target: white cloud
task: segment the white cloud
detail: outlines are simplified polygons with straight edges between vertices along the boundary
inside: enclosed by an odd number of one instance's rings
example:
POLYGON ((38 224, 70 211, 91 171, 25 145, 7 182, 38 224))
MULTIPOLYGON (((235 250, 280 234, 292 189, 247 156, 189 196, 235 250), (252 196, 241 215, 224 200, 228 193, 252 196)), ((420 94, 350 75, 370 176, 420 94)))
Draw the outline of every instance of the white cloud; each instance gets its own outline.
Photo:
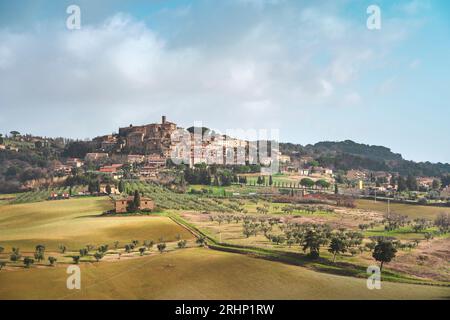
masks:
MULTIPOLYGON (((370 62, 384 54, 389 42, 382 38, 368 39, 365 29, 356 27, 335 13, 316 8, 302 7, 289 10, 272 10, 255 18, 250 9, 229 29, 223 29, 234 18, 223 14, 222 23, 215 21, 222 29, 222 33, 210 26, 212 35, 206 34, 199 40, 197 30, 207 30, 206 21, 188 19, 194 10, 188 7, 178 18, 189 21, 178 30, 185 42, 165 37, 143 23, 123 14, 118 14, 98 25, 84 25, 80 31, 50 30, 18 34, 5 31, 0 32, 0 104, 5 117, 19 119, 24 128, 40 127, 45 134, 85 137, 103 133, 132 122, 143 123, 157 119, 163 113, 188 121, 199 120, 217 127, 224 126, 244 127, 292 120, 296 115, 312 107, 333 105, 339 97, 345 96, 344 101, 354 105, 360 102, 360 96, 352 86, 370 62), (314 58, 323 53, 330 58, 317 64, 314 58), (40 111, 33 115, 29 113, 30 107, 40 111)), ((276 5, 279 1, 245 0, 246 5, 255 5, 259 11, 266 5, 276 5)))

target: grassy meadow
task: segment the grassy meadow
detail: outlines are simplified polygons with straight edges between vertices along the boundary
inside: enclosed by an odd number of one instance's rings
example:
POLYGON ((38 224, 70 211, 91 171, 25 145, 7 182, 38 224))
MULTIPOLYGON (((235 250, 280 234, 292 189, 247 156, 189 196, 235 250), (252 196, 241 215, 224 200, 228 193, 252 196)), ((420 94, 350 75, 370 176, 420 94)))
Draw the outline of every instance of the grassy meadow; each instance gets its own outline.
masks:
POLYGON ((89 244, 94 245, 111 244, 116 241, 127 243, 134 239, 158 241, 162 236, 165 241, 175 241, 178 234, 184 239, 190 239, 194 237, 185 229, 176 224, 167 217, 155 216, 99 217, 103 212, 112 208, 112 202, 106 197, 64 200, 12 205, 0 205, 0 246, 4 247, 6 252, 10 252, 11 247, 19 247, 23 252, 33 251, 37 244, 44 244, 49 252, 56 250, 59 244, 63 244, 70 249, 79 249, 89 244))
MULTIPOLYGON (((234 212, 236 204, 235 200, 172 193, 153 186, 135 183, 135 187, 165 206, 163 213, 140 216, 100 216, 104 212, 113 208, 109 197, 93 197, 65 200, 15 204, 0 201, 0 246, 6 249, 0 255, 0 261, 8 261, 12 247, 19 247, 23 256, 31 256, 37 244, 46 245, 46 257, 55 255, 59 259, 55 267, 49 266, 47 261, 36 263, 28 269, 24 268, 22 260, 16 263, 8 262, 5 269, 0 270, 0 299, 450 299, 450 287, 417 285, 384 281, 382 290, 367 290, 365 278, 349 277, 346 272, 333 272, 328 269, 339 267, 319 262, 310 265, 299 263, 286 264, 272 259, 258 259, 253 256, 198 248, 193 235, 185 228, 174 222, 169 216, 181 217, 217 240, 235 244, 269 248, 274 252, 301 255, 298 246, 289 247, 285 244, 278 245, 270 244, 262 234, 248 238, 243 236, 241 223, 219 223, 210 220, 204 210, 216 213, 234 212), (109 244, 109 250, 101 262, 94 262, 94 250, 81 259, 82 291, 69 291, 66 287, 66 268, 78 250, 89 245, 98 246, 109 244), (159 254, 155 246, 140 257, 138 250, 144 240, 152 240, 157 244, 161 237, 167 244, 167 252, 159 254), (139 246, 131 252, 124 252, 124 246, 133 240, 140 240, 139 246), (179 238, 187 240, 187 249, 179 249, 176 244, 179 238), (56 252, 61 243, 69 248, 66 254, 56 252), (112 248, 115 241, 120 243, 119 248, 112 248), (193 206, 200 209, 192 211, 193 206)), ((239 206, 244 210, 243 214, 278 217, 294 221, 338 223, 338 225, 352 225, 366 221, 368 213, 362 210, 307 213, 297 210, 287 216, 282 210, 286 204, 274 204, 263 201, 241 200, 239 206), (257 211, 263 206, 269 211, 264 215, 257 211)), ((348 265, 357 273, 365 273, 364 266, 374 263, 367 252, 357 257, 337 257, 343 271, 348 265), (358 266, 357 271, 349 262, 358 266)), ((330 255, 325 249, 321 251, 324 259, 331 259, 330 255)), ((391 274, 386 274, 386 281, 396 277, 391 274)), ((405 261, 408 267, 416 262, 405 261)), ((365 233, 379 232, 376 228, 365 233)), ((403 271, 403 264, 399 266, 396 270, 403 271)), ((3 199, 10 199, 12 195, 6 195, 3 199)), ((282 232, 275 227, 274 233, 282 232)))
POLYGON ((81 291, 66 289, 66 266, 57 266, 53 268, 31 269, 12 272, 0 272, 0 299, 449 299, 450 289, 443 287, 435 287, 383 282, 381 290, 367 290, 366 280, 319 273, 300 267, 248 257, 241 255, 198 248, 192 248, 156 255, 135 260, 126 260, 118 262, 81 264, 81 291))
MULTIPOLYGON (((406 204, 396 203, 390 203, 390 212, 394 212, 398 214, 406 215, 411 219, 419 218, 423 218, 433 220, 437 217, 439 213, 450 213, 450 207, 423 206, 417 205, 406 204)), ((357 208, 367 210, 380 211, 378 212, 387 213, 388 211, 388 204, 387 202, 361 199, 355 201, 357 208)))

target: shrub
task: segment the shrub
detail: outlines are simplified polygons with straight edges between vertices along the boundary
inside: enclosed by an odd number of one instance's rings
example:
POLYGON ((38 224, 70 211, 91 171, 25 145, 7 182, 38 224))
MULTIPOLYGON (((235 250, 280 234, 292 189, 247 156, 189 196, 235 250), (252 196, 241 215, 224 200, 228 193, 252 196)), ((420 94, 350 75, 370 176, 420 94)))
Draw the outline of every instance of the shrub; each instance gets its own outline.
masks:
POLYGON ((23 261, 23 262, 25 266, 25 268, 29 268, 34 262, 34 261, 35 260, 30 257, 25 257, 23 261))
POLYGON ((165 243, 161 243, 157 245, 158 250, 160 253, 164 253, 162 252, 166 249, 166 245, 165 243))
POLYGON ((187 242, 186 240, 183 240, 179 241, 177 245, 179 246, 177 247, 181 249, 186 247, 187 242))
POLYGON ((48 256, 48 260, 51 266, 52 264, 52 266, 56 263, 57 259, 54 257, 50 256, 49 258, 48 256))
POLYGON ((94 257, 98 263, 104 256, 105 255, 101 252, 96 252, 94 255, 94 257))

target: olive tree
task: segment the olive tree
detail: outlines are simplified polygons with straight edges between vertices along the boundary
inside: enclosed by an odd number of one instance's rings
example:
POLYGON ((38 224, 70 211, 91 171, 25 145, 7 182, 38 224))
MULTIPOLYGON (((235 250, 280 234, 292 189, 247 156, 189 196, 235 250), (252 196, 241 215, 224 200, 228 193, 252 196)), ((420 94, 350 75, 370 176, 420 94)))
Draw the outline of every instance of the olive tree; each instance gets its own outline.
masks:
POLYGON ((25 266, 25 268, 29 268, 34 262, 34 261, 35 260, 30 257, 25 257, 23 261, 23 262, 25 266))
POLYGON ((50 256, 49 258, 48 256, 48 260, 50 264, 50 265, 54 266, 57 260, 58 259, 52 256, 50 256))
POLYGON ((105 255, 101 252, 96 252, 94 255, 94 257, 98 263, 104 256, 105 255))
POLYGON ((391 241, 383 239, 380 239, 375 247, 372 255, 375 260, 379 262, 380 262, 380 271, 382 271, 383 265, 385 263, 389 263, 396 255, 397 249, 396 249, 391 241))
POLYGON ((333 254, 333 262, 335 262, 337 253, 338 254, 347 252, 347 246, 345 238, 341 236, 337 235, 335 235, 331 240, 328 251, 333 254))
POLYGON ((158 251, 161 253, 163 253, 166 248, 166 244, 165 243, 161 243, 157 245, 158 251))

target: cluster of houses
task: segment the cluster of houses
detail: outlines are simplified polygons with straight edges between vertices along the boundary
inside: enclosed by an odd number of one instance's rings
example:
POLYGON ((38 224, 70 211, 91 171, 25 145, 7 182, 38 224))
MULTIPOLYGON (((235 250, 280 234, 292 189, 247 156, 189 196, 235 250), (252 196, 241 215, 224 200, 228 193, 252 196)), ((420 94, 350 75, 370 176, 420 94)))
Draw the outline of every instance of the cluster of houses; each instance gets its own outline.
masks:
MULTIPOLYGON (((356 182, 360 189, 368 188, 382 192, 395 190, 399 187, 396 184, 392 185, 393 174, 388 172, 382 171, 356 170, 349 170, 345 176, 346 180, 350 182, 356 182)), ((419 190, 433 190, 433 183, 439 178, 433 177, 418 177, 414 179, 416 179, 419 190)), ((441 190, 441 197, 448 198, 448 187, 441 190)))
MULTIPOLYGON (((141 126, 130 126, 119 129, 119 133, 97 137, 93 139, 92 144, 97 152, 89 153, 85 156, 84 162, 128 164, 139 164, 139 175, 144 178, 152 178, 157 176, 159 170, 163 169, 169 159, 178 164, 187 164, 191 166, 202 163, 230 165, 261 164, 265 166, 271 166, 276 160, 281 164, 290 164, 290 157, 282 154, 277 150, 267 150, 268 141, 265 148, 266 152, 262 152, 261 141, 252 142, 217 134, 213 132, 204 132, 202 128, 198 131, 190 132, 179 127, 175 123, 167 121, 166 117, 162 116, 161 123, 150 124, 141 126)), ((109 166, 101 167, 100 172, 116 174, 120 171, 120 166, 114 167, 109 166)))
POLYGON ((55 165, 55 171, 61 173, 65 175, 67 175, 71 174, 73 169, 80 168, 84 165, 84 161, 80 159, 76 158, 68 158, 65 162, 65 164, 59 163, 55 165))
POLYGON ((300 167, 301 168, 294 166, 290 165, 292 166, 287 166, 283 167, 282 171, 288 173, 293 173, 297 174, 301 176, 307 177, 326 176, 330 177, 330 178, 334 176, 333 170, 329 168, 324 168, 319 166, 317 167, 310 166, 300 167))

